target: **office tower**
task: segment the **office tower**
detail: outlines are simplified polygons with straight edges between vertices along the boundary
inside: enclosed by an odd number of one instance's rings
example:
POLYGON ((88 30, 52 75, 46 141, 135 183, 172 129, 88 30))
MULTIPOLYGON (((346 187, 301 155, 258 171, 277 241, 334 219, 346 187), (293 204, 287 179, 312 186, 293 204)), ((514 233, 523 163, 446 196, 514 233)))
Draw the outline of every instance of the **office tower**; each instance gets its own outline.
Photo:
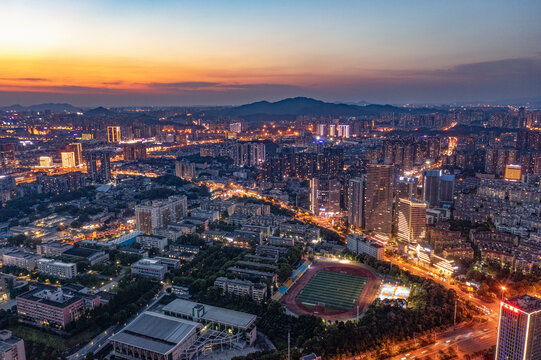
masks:
POLYGON ((406 177, 400 176, 396 184, 396 197, 399 199, 403 198, 404 199, 413 199, 417 197, 418 178, 414 178, 406 177))
POLYGON ((87 159, 87 172, 92 181, 96 181, 107 182, 112 179, 110 159, 111 154, 112 150, 103 148, 101 149, 96 149, 89 152, 87 159))
POLYGON ((74 156, 75 166, 79 166, 83 163, 82 150, 82 144, 80 143, 71 143, 66 146, 66 151, 69 152, 73 152, 74 156))
POLYGON ((65 168, 74 168, 75 166, 75 154, 72 152, 62 151, 61 154, 62 167, 65 168))
POLYGON ((323 175, 310 179, 310 209, 312 213, 318 216, 332 216, 340 211, 340 192, 341 186, 339 181, 330 177, 327 175, 323 175))
POLYGON ((52 167, 53 165, 53 161, 51 157, 49 156, 41 156, 39 159, 40 166, 43 167, 52 167))
POLYGON ((364 228, 364 192, 365 182, 364 178, 354 178, 349 180, 348 193, 348 224, 356 228, 364 228))
POLYGON ((400 198, 398 205, 398 238, 410 244, 415 244, 422 240, 426 237, 426 211, 427 207, 426 203, 408 199, 400 198))
POLYGON ((369 164, 367 167, 365 191, 365 205, 364 209, 365 225, 365 230, 380 234, 386 236, 390 236, 392 231, 392 211, 394 180, 394 165, 389 165, 369 164))
POLYGON ((94 139, 94 135, 90 133, 82 133, 81 136, 81 140, 87 141, 90 140, 94 139))
POLYGON ((193 163, 186 161, 182 161, 180 160, 175 162, 175 175, 181 179, 190 180, 194 178, 196 178, 197 174, 196 172, 195 163, 193 163))
POLYGON ((107 139, 109 143, 120 143, 121 139, 121 133, 120 126, 108 126, 107 129, 107 139))
POLYGON ((322 156, 320 160, 320 169, 322 174, 328 175, 334 178, 338 177, 342 172, 344 168, 344 150, 341 148, 324 148, 322 156))
POLYGON ((541 299, 539 298, 526 295, 520 295, 504 301, 500 303, 500 311, 495 360, 541 360, 541 299))
POLYGON ((164 200, 147 201, 135 206, 136 229, 151 235, 155 229, 162 228, 166 228, 169 224, 187 215, 187 198, 184 194, 180 196, 170 196, 168 199, 164 200))
POLYGON ((122 145, 123 149, 124 160, 126 161, 130 161, 143 160, 147 158, 146 148, 145 144, 141 142, 136 142, 138 143, 125 143, 122 145))
POLYGON ((424 170, 422 174, 423 178, 423 193, 422 200, 428 203, 429 207, 439 207, 445 204, 452 204, 453 200, 454 186, 454 175, 443 173, 443 170, 424 170))

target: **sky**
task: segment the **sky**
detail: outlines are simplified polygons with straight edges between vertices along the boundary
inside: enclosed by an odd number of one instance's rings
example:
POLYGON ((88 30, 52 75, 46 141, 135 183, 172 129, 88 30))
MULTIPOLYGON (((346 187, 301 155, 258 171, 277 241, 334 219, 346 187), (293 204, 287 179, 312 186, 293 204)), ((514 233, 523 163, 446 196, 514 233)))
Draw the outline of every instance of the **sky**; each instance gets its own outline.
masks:
POLYGON ((280 1, 246 0, 164 1, 158 0, 56 1, 0 0, 0 105, 66 102, 81 106, 154 105, 236 105, 261 100, 273 101, 292 96, 307 96, 333 102, 410 103, 420 104, 487 101, 504 101, 526 98, 541 99, 541 1, 537 0, 355 0, 298 0, 280 1))

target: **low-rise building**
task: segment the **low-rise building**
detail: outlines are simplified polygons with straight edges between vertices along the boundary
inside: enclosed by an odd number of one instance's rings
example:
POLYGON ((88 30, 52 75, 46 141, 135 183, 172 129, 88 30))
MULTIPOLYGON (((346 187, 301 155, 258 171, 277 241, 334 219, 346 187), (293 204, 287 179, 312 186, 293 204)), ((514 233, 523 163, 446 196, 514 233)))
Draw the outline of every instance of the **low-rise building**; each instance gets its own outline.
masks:
POLYGON ((16 250, 3 254, 3 266, 14 266, 26 269, 30 271, 36 268, 37 260, 41 258, 34 254, 20 250, 16 250))
POLYGON ((164 276, 168 272, 167 265, 161 263, 159 259, 153 259, 145 258, 139 260, 131 265, 131 270, 132 274, 137 275, 154 278, 161 280, 163 280, 164 276))
POLYGON ((76 320, 83 315, 86 309, 90 309, 100 305, 99 296, 95 296, 55 287, 40 284, 31 287, 31 290, 16 297, 17 305, 17 312, 20 319, 33 322, 40 325, 60 328, 64 328, 70 323, 76 320))
POLYGON ((295 240, 292 238, 283 237, 277 236, 269 236, 267 240, 270 245, 279 246, 286 246, 290 247, 295 245, 295 240))
POLYGON ((372 241, 368 238, 363 236, 353 234, 347 236, 347 249, 357 254, 366 254, 375 258, 378 260, 384 260, 384 246, 372 241))
POLYGON ((149 249, 153 248, 157 249, 161 251, 165 249, 165 248, 168 244, 168 238, 164 236, 151 235, 147 235, 146 234, 142 235, 138 235, 136 240, 141 246, 142 248, 149 249))
POLYGON ((239 279, 229 279, 225 277, 219 277, 215 280, 214 285, 222 289, 222 293, 226 293, 233 294, 239 296, 248 296, 257 302, 261 302, 265 300, 267 295, 267 287, 265 283, 255 283, 251 281, 247 280, 239 279))
POLYGON ((36 245, 36 250, 37 254, 42 256, 49 257, 53 257, 61 255, 66 251, 72 248, 73 246, 69 244, 65 243, 57 242, 50 242, 48 243, 44 243, 36 245))
POLYGON ((0 359, 5 360, 26 360, 26 357, 24 345, 24 341, 22 339, 13 336, 10 330, 5 329, 0 331, 0 359))
POLYGON ((67 263, 51 259, 41 258, 43 259, 38 260, 37 265, 39 272, 56 278, 69 279, 77 276, 77 267, 75 263, 67 263))
POLYGON ((146 311, 140 316, 119 332, 110 338, 114 356, 123 359, 191 359, 196 351, 192 350, 199 337, 199 333, 203 326, 199 323, 162 314, 150 311, 146 311))
POLYGON ((102 263, 109 260, 109 256, 106 252, 89 248, 83 247, 77 247, 77 246, 67 250, 63 254, 76 258, 88 260, 92 266, 98 264, 102 263))

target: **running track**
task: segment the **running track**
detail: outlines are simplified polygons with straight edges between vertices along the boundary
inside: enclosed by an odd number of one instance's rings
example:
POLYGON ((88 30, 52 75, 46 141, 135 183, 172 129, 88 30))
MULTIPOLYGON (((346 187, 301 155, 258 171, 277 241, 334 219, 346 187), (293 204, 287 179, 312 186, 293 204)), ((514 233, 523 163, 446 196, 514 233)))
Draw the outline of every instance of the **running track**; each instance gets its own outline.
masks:
POLYGON ((355 319, 357 312, 357 306, 359 306, 359 313, 366 311, 376 295, 378 290, 380 278, 373 270, 365 266, 358 264, 342 264, 334 262, 316 261, 310 267, 292 286, 282 298, 281 301, 291 312, 298 315, 309 314, 324 318, 326 320, 342 320, 355 319), (352 310, 337 312, 330 314, 320 314, 314 312, 315 309, 309 310, 305 308, 302 304, 295 299, 299 293, 313 276, 320 270, 324 270, 338 272, 345 272, 349 274, 366 277, 367 282, 356 304, 352 310))

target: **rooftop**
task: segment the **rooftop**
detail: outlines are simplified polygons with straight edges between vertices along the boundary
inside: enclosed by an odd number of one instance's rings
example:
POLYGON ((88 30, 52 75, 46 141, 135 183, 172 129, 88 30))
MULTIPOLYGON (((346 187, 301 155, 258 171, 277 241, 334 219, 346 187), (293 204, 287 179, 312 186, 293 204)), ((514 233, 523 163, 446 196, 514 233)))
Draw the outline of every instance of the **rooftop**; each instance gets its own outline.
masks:
MULTIPOLYGON (((256 316, 251 314, 227 309, 208 305, 204 305, 205 311, 201 318, 208 321, 231 325, 236 327, 245 328, 249 327, 256 320, 256 316)), ((189 316, 192 316, 192 309, 199 304, 191 301, 181 299, 177 299, 162 308, 164 312, 168 312, 181 314, 189 316)))
POLYGON ((121 331, 111 338, 114 341, 158 353, 163 354, 167 354, 178 344, 184 341, 196 328, 201 327, 201 325, 197 323, 149 311, 146 311, 121 331))
POLYGON ((539 298, 527 295, 521 295, 514 297, 507 300, 506 303, 515 307, 529 314, 541 311, 541 298, 539 298))

